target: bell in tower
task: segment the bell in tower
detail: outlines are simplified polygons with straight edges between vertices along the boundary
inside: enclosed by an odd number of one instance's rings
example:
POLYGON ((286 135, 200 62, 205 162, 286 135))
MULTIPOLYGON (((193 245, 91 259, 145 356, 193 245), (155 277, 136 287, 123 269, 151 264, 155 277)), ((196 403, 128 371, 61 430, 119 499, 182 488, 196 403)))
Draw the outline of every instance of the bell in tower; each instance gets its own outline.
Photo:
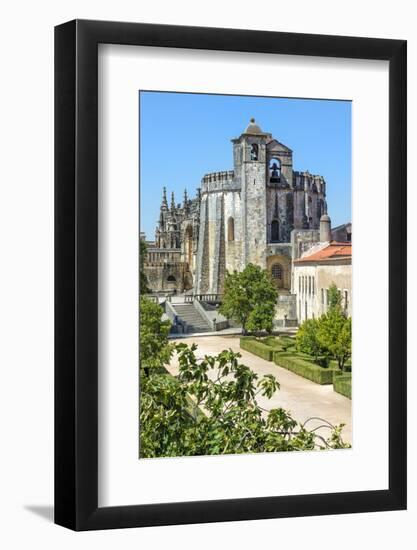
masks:
POLYGON ((273 183, 279 183, 280 181, 281 169, 281 165, 279 159, 272 159, 270 169, 270 182, 273 183))

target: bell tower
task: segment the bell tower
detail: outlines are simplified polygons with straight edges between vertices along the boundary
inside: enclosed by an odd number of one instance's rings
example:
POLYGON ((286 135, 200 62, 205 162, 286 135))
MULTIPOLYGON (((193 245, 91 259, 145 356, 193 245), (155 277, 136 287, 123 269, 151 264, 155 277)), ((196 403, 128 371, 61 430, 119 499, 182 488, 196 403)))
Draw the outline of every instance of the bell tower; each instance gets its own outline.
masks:
POLYGON ((267 237, 266 222, 267 216, 266 193, 267 163, 267 144, 271 139, 271 134, 264 133, 253 117, 249 124, 240 137, 232 140, 234 151, 234 167, 235 179, 240 183, 241 193, 242 247, 242 269, 249 263, 253 263, 262 267, 266 268, 266 255, 267 237))

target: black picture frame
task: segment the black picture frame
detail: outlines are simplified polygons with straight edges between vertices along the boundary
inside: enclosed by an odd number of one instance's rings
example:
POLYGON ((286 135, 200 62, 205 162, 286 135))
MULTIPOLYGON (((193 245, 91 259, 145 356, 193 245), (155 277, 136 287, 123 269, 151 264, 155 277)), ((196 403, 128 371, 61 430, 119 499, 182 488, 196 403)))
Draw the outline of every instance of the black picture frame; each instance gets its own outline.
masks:
POLYGON ((406 40, 394 40, 241 30, 79 20, 74 20, 55 27, 55 374, 55 523, 76 530, 85 530, 255 519, 394 510, 406 509, 406 40), (232 51, 380 60, 389 61, 389 403, 389 488, 385 490, 236 499, 110 507, 98 507, 98 313, 98 45, 107 43, 195 49, 232 51))

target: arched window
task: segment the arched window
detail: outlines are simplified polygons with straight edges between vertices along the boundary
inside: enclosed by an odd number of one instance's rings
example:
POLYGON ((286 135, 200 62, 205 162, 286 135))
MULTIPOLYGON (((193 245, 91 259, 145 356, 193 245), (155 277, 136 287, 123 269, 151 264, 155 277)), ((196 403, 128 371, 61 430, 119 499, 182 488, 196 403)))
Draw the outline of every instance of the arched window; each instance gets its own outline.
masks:
POLYGON ((282 280, 283 276, 283 270, 281 265, 277 263, 275 264, 273 264, 271 270, 272 278, 278 280, 282 280))
POLYGON ((271 224, 271 242, 279 242, 279 224, 278 220, 273 220, 271 224))
POLYGON ((257 161, 258 159, 259 148, 257 144, 252 144, 251 149, 251 153, 250 153, 252 162, 253 161, 257 161))
POLYGON ((234 233, 234 218, 229 216, 228 221, 227 240, 230 241, 234 241, 235 238, 234 233))
POLYGON ((170 274, 167 278, 167 281, 170 282, 176 282, 176 280, 175 276, 171 275, 170 274))
POLYGON ((269 163, 269 168, 270 182, 273 183, 279 183, 281 178, 281 164, 280 160, 276 158, 272 158, 269 163))

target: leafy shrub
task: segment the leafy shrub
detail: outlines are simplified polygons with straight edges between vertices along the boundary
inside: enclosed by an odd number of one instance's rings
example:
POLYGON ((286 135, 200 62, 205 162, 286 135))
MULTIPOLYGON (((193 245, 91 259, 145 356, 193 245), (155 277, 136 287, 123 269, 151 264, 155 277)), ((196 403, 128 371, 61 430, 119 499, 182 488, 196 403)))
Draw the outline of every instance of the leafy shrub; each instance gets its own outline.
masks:
POLYGON ((273 357, 273 361, 279 366, 321 385, 333 383, 333 376, 334 370, 329 368, 324 368, 314 363, 296 355, 278 352, 274 352, 273 357))
POLYGON ((301 325, 296 336, 296 345, 297 351, 310 355, 317 361, 318 357, 323 354, 324 350, 318 338, 320 320, 316 319, 306 319, 301 325))
POLYGON ((329 310, 318 319, 306 319, 300 326, 296 336, 296 348, 299 353, 309 355, 313 357, 315 362, 321 366, 326 368, 332 365, 332 360, 337 361, 338 368, 344 371, 351 370, 349 366, 351 355, 351 318, 348 318, 342 310, 340 303, 340 293, 334 283, 329 290, 329 310))
POLYGON ((148 375, 151 369, 159 369, 169 363, 174 348, 168 343, 167 337, 170 330, 171 324, 170 320, 162 321, 162 309, 160 305, 151 301, 145 296, 140 296, 140 345, 139 349, 140 355, 140 369, 148 375))
POLYGON ((347 361, 351 358, 351 318, 346 318, 339 307, 335 307, 331 309, 319 319, 317 329, 317 339, 321 347, 328 355, 337 360, 339 368, 344 372, 347 361))
POLYGON ((337 362, 334 361, 332 365, 331 363, 332 363, 330 359, 327 355, 317 357, 315 362, 320 366, 323 368, 329 368, 329 366, 331 366, 335 369, 339 368, 338 367, 337 362))
POLYGON ((332 283, 329 288, 328 291, 328 306, 330 310, 335 309, 341 309, 342 296, 335 283, 332 283))

